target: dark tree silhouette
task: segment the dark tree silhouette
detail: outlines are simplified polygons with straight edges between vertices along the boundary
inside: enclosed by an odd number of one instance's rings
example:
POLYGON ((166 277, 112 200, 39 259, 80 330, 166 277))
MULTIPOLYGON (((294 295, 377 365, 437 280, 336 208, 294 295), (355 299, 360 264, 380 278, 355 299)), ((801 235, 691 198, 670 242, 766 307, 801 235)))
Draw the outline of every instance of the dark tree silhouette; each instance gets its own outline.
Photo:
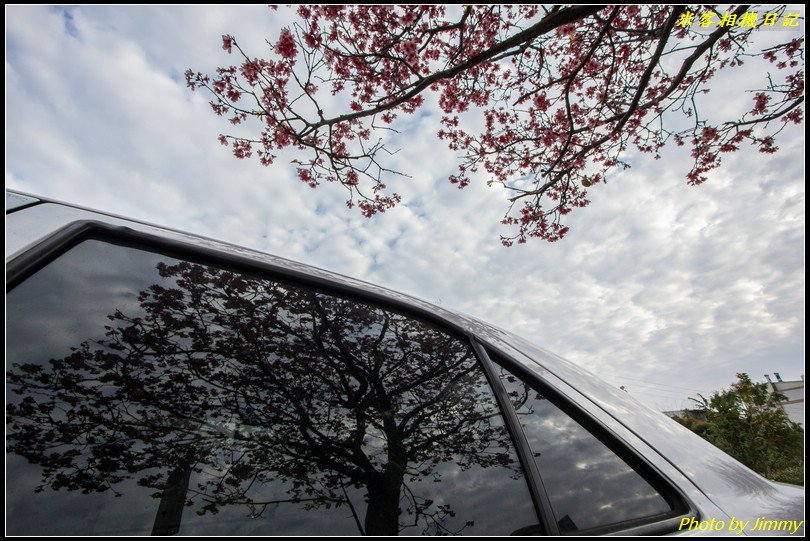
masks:
POLYGON ((157 264, 161 280, 138 295, 139 310, 114 310, 104 340, 82 342, 69 356, 48 363, 15 362, 6 377, 13 394, 20 396, 7 406, 7 449, 42 467, 41 490, 115 491, 119 482, 132 478, 161 498, 153 533, 177 533, 185 506, 204 501, 199 513, 216 513, 225 506, 243 506, 253 518, 262 515, 269 506, 292 504, 308 509, 345 505, 351 512, 361 534, 395 534, 407 526, 419 526, 424 533, 454 533, 472 524, 454 519, 452 503, 432 501, 430 491, 451 465, 461 472, 474 467, 500 467, 512 479, 521 476, 508 433, 469 344, 418 320, 362 303, 235 272, 188 262, 157 264), (353 489, 365 490, 365 502, 352 501, 347 492, 353 489), (283 497, 263 489, 269 485, 283 486, 283 497))

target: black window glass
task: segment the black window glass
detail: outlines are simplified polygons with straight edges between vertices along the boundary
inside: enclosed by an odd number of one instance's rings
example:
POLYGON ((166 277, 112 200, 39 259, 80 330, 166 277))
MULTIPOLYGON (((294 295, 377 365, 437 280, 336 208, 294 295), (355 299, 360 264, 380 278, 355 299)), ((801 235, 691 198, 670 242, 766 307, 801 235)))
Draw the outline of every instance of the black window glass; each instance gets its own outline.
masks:
POLYGON ((538 523, 511 440, 489 386, 468 343, 429 324, 377 306, 257 276, 99 240, 84 240, 13 289, 7 296, 7 450, 6 525, 9 534, 488 534, 506 534, 538 523))
POLYGON ((673 512, 673 508, 655 488, 606 445, 548 399, 544 393, 523 381, 501 366, 495 366, 519 418, 531 449, 561 533, 570 534, 629 523, 643 519, 661 518, 673 512))

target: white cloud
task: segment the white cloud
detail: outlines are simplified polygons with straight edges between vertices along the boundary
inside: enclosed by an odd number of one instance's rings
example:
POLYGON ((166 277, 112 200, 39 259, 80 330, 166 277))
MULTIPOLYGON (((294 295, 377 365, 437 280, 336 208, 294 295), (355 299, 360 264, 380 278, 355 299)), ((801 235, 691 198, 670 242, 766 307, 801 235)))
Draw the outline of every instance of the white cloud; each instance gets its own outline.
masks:
MULTIPOLYGON (((290 20, 263 7, 227 8, 99 7, 55 8, 14 6, 6 8, 6 183, 12 187, 195 232, 278 254, 397 289, 471 314, 522 334, 628 388, 654 407, 677 408, 692 389, 707 392, 731 383, 736 371, 748 371, 755 379, 774 370, 791 379, 803 374, 804 282, 804 133, 796 127, 783 134, 780 153, 770 156, 747 150, 726 158, 726 165, 701 187, 687 187, 684 178, 689 157, 678 149, 669 149, 662 160, 632 159, 635 167, 592 191, 591 206, 572 215, 570 236, 552 246, 538 242, 505 250, 498 241, 505 193, 477 182, 461 192, 446 181, 456 159, 437 139, 438 117, 435 107, 408 119, 394 145, 401 150, 392 163, 413 177, 388 183, 403 196, 404 205, 369 221, 345 209, 343 188, 329 185, 312 190, 295 179, 286 154, 271 168, 233 159, 215 138, 228 127, 210 112, 206 96, 187 90, 181 74, 188 66, 205 71, 232 60, 221 49, 220 34, 232 33, 256 55, 266 51, 265 39, 290 20)), ((734 89, 745 87, 749 71, 731 74, 711 95, 722 104, 741 99, 734 89)))

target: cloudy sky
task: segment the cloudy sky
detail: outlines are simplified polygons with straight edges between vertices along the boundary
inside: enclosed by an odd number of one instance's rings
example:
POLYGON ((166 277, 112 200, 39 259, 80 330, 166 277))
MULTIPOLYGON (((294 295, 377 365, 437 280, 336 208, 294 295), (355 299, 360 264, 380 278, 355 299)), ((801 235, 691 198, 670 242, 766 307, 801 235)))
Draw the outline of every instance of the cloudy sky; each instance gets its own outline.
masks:
MULTIPOLYGON (((264 7, 6 7, 6 186, 225 240, 383 285, 470 314, 517 333, 589 369, 658 410, 686 407, 687 397, 727 387, 741 371, 760 381, 765 373, 780 372, 784 379, 797 379, 804 374, 804 135, 799 126, 782 133, 776 155, 764 155, 747 148, 731 157, 699 189, 685 185, 687 155, 671 149, 658 162, 629 155, 634 167, 591 191, 592 205, 570 217, 571 233, 560 243, 535 242, 504 249, 499 242, 506 193, 477 182, 461 192, 447 182, 456 156, 436 140, 439 112, 429 107, 403 127, 394 164, 413 177, 396 186, 405 204, 370 221, 344 207, 345 194, 337 185, 311 190, 293 177, 294 171, 285 159, 267 170, 253 161, 236 161, 216 138, 226 127, 209 109, 205 95, 187 90, 182 74, 188 67, 206 72, 231 60, 221 48, 221 34, 232 34, 255 55, 261 57, 289 19, 264 7)), ((752 102, 740 89, 755 87, 768 67, 750 63, 714 84, 711 97, 724 107, 752 102)))

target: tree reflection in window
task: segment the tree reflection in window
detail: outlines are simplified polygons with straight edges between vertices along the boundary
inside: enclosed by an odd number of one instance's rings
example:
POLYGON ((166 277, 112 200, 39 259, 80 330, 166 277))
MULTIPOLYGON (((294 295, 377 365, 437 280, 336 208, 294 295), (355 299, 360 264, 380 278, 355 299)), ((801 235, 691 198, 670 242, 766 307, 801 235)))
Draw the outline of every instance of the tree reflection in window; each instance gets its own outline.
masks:
POLYGON ((61 533, 116 532, 141 533, 426 533, 507 533, 537 522, 510 438, 488 385, 468 344, 422 321, 372 305, 267 279, 90 239, 78 245, 9 293, 7 450, 27 460, 9 460, 7 486, 17 486, 6 506, 9 533, 45 533, 50 527, 61 533), (46 523, 37 518, 44 508, 61 509, 46 523), (36 330, 49 336, 37 346, 36 330))
MULTIPOLYGON (((501 366, 496 366, 497 373, 509 396, 519 418, 531 449, 561 533, 566 534, 577 534, 585 530, 594 530, 638 521, 649 522, 673 514, 673 506, 654 488, 606 445, 548 399, 543 392, 531 386, 501 366)), ((500 364, 504 362, 493 354, 493 359, 500 364)))

